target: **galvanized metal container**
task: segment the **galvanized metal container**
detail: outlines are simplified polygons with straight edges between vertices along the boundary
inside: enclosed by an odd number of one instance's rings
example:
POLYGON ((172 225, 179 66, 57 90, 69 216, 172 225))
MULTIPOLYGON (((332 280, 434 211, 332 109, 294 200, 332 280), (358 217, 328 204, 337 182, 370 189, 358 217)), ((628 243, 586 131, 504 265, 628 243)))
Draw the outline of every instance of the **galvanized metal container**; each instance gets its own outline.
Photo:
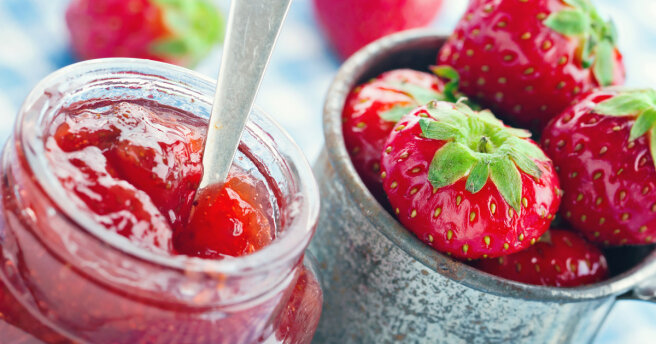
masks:
POLYGON ((354 86, 387 70, 403 67, 422 69, 435 62, 438 49, 444 43, 445 37, 424 31, 408 31, 376 41, 354 55, 341 67, 327 95, 324 113, 325 148, 313 170, 320 185, 323 208, 320 217, 318 231, 309 249, 317 258, 325 293, 324 313, 314 341, 320 343, 416 343, 590 343, 618 297, 629 297, 654 300, 656 287, 656 253, 638 248, 631 257, 623 252, 625 262, 634 266, 604 283, 578 288, 556 288, 532 286, 506 280, 482 272, 431 249, 402 227, 374 198, 363 184, 351 163, 342 138, 341 115, 347 94, 354 86))

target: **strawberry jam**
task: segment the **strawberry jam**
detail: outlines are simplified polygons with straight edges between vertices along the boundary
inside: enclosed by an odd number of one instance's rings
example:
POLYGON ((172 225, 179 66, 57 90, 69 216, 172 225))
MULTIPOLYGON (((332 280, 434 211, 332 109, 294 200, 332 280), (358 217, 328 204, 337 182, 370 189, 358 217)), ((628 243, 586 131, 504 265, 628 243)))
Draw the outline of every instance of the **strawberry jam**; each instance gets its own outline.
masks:
POLYGON ((223 186, 211 186, 203 190, 196 203, 192 205, 202 174, 201 153, 203 145, 203 131, 207 124, 199 119, 153 102, 87 102, 64 109, 54 121, 52 135, 46 142, 47 152, 55 173, 72 198, 84 203, 95 221, 144 248, 161 253, 190 255, 205 258, 220 258, 224 256, 239 256, 251 253, 271 243, 275 235, 268 195, 246 174, 238 172, 232 174, 223 186))
POLYGON ((118 103, 84 103, 62 110, 52 123, 51 137, 46 140, 46 151, 54 172, 73 200, 80 202, 97 222, 144 248, 154 251, 173 253, 172 238, 173 230, 186 224, 195 192, 202 174, 201 158, 202 140, 200 133, 201 123, 181 123, 174 109, 166 108, 153 104, 118 103))
POLYGON ((180 253, 206 258, 216 258, 222 255, 239 256, 252 253, 271 243, 274 237, 273 228, 260 202, 253 202, 254 198, 258 195, 256 189, 250 184, 246 178, 230 177, 223 186, 211 186, 201 191, 196 205, 193 209, 190 220, 186 227, 176 232, 173 239, 174 246, 180 253))
POLYGON ((10 142, 3 154, 0 229, 0 343, 257 343, 310 343, 319 318, 322 295, 315 273, 304 264, 302 252, 266 269, 266 258, 244 270, 211 268, 215 263, 240 264, 240 260, 260 253, 276 243, 284 224, 276 217, 286 212, 278 191, 250 169, 234 166, 224 186, 209 186, 195 195, 202 175, 202 153, 206 120, 184 111, 149 100, 140 99, 131 101, 91 100, 76 102, 59 110, 48 122, 41 137, 46 164, 63 190, 64 199, 51 200, 37 176, 25 169, 31 166, 21 146, 10 142), (72 205, 91 222, 73 219, 63 212, 62 201, 72 205))

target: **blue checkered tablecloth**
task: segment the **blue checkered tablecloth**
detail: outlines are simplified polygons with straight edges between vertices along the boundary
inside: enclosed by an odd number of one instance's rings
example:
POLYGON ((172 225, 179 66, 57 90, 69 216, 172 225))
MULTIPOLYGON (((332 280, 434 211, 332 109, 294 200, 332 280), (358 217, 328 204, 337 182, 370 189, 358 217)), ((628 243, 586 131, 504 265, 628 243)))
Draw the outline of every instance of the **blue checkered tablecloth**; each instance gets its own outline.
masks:
MULTIPOLYGON (((321 125, 321 111, 325 93, 340 63, 329 50, 319 32, 313 16, 310 0, 295 0, 270 64, 257 100, 258 104, 276 118, 304 150, 310 162, 316 158, 323 144, 321 125)), ((68 0, 0 0, 0 142, 4 142, 12 130, 15 115, 26 95, 40 79, 57 69, 74 62, 68 47, 68 36, 63 17, 68 0)), ((628 74, 627 85, 656 87, 656 0, 596 0, 602 14, 611 14, 619 29, 620 47, 624 54, 628 74)), ((595 342, 601 344, 620 343, 656 343, 656 305, 634 301, 617 302, 595 342)), ((444 8, 432 25, 445 34, 451 31, 466 6, 466 0, 447 0, 444 8)), ((220 46, 196 70, 213 77, 217 76, 220 57, 220 46)), ((228 8, 229 0, 215 0, 224 8, 228 8)))

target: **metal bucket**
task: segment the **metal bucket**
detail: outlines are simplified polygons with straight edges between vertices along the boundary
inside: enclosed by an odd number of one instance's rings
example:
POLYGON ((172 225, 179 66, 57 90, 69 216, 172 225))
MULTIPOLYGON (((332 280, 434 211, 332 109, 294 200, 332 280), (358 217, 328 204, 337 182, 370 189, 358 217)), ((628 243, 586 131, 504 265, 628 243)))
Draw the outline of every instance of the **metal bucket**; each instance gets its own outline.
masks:
POLYGON ((425 31, 406 31, 374 42, 351 57, 340 69, 327 95, 324 112, 324 128, 326 145, 314 169, 320 188, 323 208, 320 215, 318 231, 309 249, 316 257, 323 280, 325 303, 321 322, 315 338, 317 343, 389 343, 393 342, 468 343, 590 343, 618 297, 655 300, 656 253, 647 248, 619 252, 625 263, 634 266, 602 283, 579 288, 556 288, 527 285, 492 276, 431 249, 402 227, 375 199, 363 184, 352 165, 342 137, 341 114, 348 93, 354 86, 387 70, 404 67, 426 70, 427 66, 435 63, 438 50, 446 37, 425 31))

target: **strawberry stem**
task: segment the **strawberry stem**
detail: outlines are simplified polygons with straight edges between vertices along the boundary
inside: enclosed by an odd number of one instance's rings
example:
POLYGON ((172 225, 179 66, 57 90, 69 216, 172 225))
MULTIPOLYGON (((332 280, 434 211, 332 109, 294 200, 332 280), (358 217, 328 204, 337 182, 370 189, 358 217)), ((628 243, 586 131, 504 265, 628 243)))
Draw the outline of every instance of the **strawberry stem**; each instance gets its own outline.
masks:
POLYGON ((520 170, 536 178, 541 178, 542 170, 538 163, 549 160, 536 145, 527 139, 531 135, 523 130, 507 127, 490 112, 486 110, 476 112, 463 103, 431 102, 426 107, 427 117, 419 120, 423 138, 447 141, 434 155, 428 173, 428 178, 435 189, 451 185, 462 178, 467 177, 466 188, 471 193, 479 192, 490 178, 502 196, 516 211, 520 210, 522 187, 520 170))
POLYGON ((493 145, 488 137, 484 136, 480 139, 478 147, 478 151, 482 153, 491 153, 494 149, 493 145))

